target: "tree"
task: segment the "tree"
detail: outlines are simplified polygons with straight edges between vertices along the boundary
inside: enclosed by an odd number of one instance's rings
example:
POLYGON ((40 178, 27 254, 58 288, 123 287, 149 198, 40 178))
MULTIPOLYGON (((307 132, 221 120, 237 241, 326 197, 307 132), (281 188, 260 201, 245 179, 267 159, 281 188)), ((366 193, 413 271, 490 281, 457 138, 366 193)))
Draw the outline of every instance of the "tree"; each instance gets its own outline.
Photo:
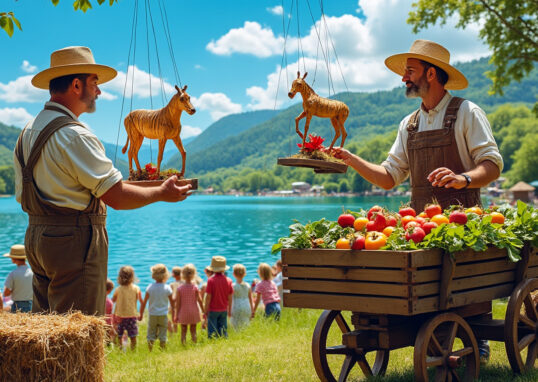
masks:
MULTIPOLYGON (((18 19, 15 17, 13 12, 0 12, 0 28, 4 29, 7 34, 11 37, 14 34, 15 26, 22 31, 22 26, 18 19)), ((84 13, 88 10, 92 8, 92 0, 74 0, 73 5, 75 11, 82 10, 84 13)), ((54 6, 58 5, 60 0, 51 0, 54 6)), ((108 1, 111 6, 116 2, 117 4, 118 0, 108 0, 108 1)), ((102 5, 106 0, 97 0, 98 4, 102 5)))
POLYGON ((538 133, 528 134, 522 144, 519 150, 513 156, 514 161, 511 169, 507 174, 510 180, 510 184, 513 184, 519 181, 531 182, 538 179, 538 145, 535 144, 538 140, 538 133))
MULTIPOLYGON (((495 67, 495 71, 486 73, 493 82, 490 89, 490 93, 503 95, 503 88, 514 80, 518 82, 532 71, 538 58, 538 0, 473 0, 419 0, 413 4, 414 10, 409 13, 408 23, 412 25, 415 33, 440 21, 442 26, 455 13, 459 14, 458 27, 464 29, 468 23, 478 23, 481 28, 478 36, 486 42, 493 53, 490 61, 495 67)), ((534 110, 538 111, 537 103, 534 110)))

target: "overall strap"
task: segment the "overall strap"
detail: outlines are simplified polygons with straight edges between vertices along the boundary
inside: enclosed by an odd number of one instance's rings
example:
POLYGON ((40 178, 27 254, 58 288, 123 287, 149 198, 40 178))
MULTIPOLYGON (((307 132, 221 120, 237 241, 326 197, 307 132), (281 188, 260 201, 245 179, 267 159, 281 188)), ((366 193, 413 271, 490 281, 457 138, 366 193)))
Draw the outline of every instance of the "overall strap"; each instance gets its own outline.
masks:
POLYGON ((407 126, 407 131, 418 131, 419 118, 420 108, 419 108, 412 114, 408 121, 407 126))
POLYGON ((457 118, 457 114, 460 107, 464 100, 463 98, 459 97, 452 97, 446 110, 443 121, 443 127, 447 129, 452 129, 457 118))

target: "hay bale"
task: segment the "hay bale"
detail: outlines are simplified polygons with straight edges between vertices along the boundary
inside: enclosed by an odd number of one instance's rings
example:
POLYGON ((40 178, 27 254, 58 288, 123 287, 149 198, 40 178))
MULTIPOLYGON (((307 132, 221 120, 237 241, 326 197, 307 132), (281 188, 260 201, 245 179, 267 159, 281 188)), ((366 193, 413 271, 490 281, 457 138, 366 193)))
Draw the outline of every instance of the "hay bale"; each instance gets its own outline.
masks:
POLYGON ((104 343, 106 333, 104 320, 93 316, 86 316, 78 312, 64 315, 48 314, 0 313, 0 381, 104 381, 105 352, 104 343))

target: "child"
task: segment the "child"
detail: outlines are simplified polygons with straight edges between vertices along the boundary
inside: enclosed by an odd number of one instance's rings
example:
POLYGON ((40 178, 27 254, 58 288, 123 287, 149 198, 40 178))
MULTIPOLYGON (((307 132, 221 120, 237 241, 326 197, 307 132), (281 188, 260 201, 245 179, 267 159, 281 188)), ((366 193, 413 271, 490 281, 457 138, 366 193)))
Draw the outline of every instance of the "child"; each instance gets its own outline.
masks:
POLYGON ((172 269, 172 276, 174 280, 169 284, 172 290, 172 299, 175 303, 170 305, 169 313, 173 316, 168 322, 168 330, 170 334, 177 333, 178 325, 177 320, 177 316, 175 321, 174 318, 174 312, 176 308, 176 301, 177 289, 182 282, 181 277, 182 268, 178 266, 174 266, 172 269))
POLYGON ((191 338, 194 343, 197 343, 196 329, 197 323, 201 321, 200 314, 200 309, 203 309, 203 303, 198 288, 194 282, 196 275, 196 267, 192 264, 186 264, 182 270, 182 275, 184 283, 179 286, 176 296, 176 318, 181 326, 181 343, 186 344, 187 326, 191 334, 191 338))
MULTIPOLYGON (((204 282, 201 287, 200 290, 200 294, 205 307, 205 296, 207 284, 207 282, 204 282)), ((208 280, 212 275, 213 277, 213 272, 209 269, 209 265, 204 268, 204 272, 208 280)), ((204 320, 203 320, 201 328, 203 329, 207 329, 207 317, 208 316, 204 315, 204 320)))
POLYGON ((223 274, 230 267, 226 265, 226 259, 222 256, 214 256, 211 261, 211 265, 207 268, 215 274, 207 281, 205 308, 204 310, 207 316, 208 322, 208 337, 211 338, 215 335, 227 337, 227 315, 231 316, 231 309, 233 289, 231 280, 223 274))
POLYGON ((281 311, 280 304, 279 305, 280 299, 276 285, 272 280, 272 276, 271 267, 265 263, 261 263, 258 268, 258 273, 262 281, 257 284, 255 290, 257 294, 253 311, 252 312, 252 317, 254 317, 257 308, 261 297, 265 306, 265 316, 268 317, 273 315, 275 320, 279 320, 281 311))
POLYGON ((233 267, 233 275, 237 281, 233 285, 233 289, 234 291, 232 300, 231 323, 235 329, 248 325, 254 307, 253 304, 251 290, 249 284, 243 281, 246 274, 246 268, 241 264, 235 264, 233 267))
POLYGON ((105 320, 107 324, 107 332, 108 336, 107 341, 107 345, 114 341, 116 332, 115 332, 112 312, 114 304, 112 300, 108 296, 114 288, 114 283, 109 279, 107 279, 106 284, 106 296, 107 294, 105 305, 105 320))
POLYGON ((147 287, 144 299, 141 305, 140 312, 139 321, 142 320, 145 307, 149 300, 149 316, 147 332, 147 338, 149 350, 151 351, 155 340, 158 336, 161 349, 165 349, 167 340, 168 302, 173 306, 172 293, 172 289, 165 283, 169 276, 168 270, 164 264, 157 264, 151 267, 152 278, 156 281, 147 287))
POLYGON ((273 280, 277 288, 279 294, 280 300, 280 305, 282 308, 283 298, 283 291, 282 270, 282 260, 278 259, 274 265, 275 271, 273 280))
POLYGON ((32 285, 33 273, 29 266, 26 263, 26 255, 24 245, 19 244, 11 246, 10 251, 2 256, 11 258, 12 263, 18 267, 8 274, 5 283, 4 296, 8 297, 10 296, 13 302, 11 306, 11 312, 32 312, 33 289, 32 285))
POLYGON ((117 331, 117 335, 118 345, 121 346, 121 340, 125 330, 131 342, 131 349, 134 350, 136 346, 136 338, 138 334, 137 317, 138 319, 137 301, 143 302, 139 287, 133 284, 135 281, 135 275, 133 267, 129 266, 124 266, 119 269, 118 280, 119 285, 116 289, 113 295, 112 301, 115 302, 114 315, 118 322, 117 331))

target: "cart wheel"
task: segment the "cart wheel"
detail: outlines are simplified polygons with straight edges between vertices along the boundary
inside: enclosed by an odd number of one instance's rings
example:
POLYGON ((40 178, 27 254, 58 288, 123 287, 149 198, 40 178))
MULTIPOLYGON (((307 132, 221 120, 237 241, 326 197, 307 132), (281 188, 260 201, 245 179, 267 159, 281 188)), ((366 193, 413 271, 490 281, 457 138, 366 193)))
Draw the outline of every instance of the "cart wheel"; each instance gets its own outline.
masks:
POLYGON ((443 313, 432 318, 422 325, 417 335, 414 350, 414 358, 415 380, 425 382, 429 381, 428 368, 435 368, 435 381, 473 381, 479 377, 479 357, 477 341, 471 328, 463 318, 453 313, 443 313), (457 337, 460 341, 455 342, 457 337))
POLYGON ((334 346, 327 346, 328 335, 331 328, 335 322, 342 335, 351 331, 349 326, 339 310, 325 310, 321 315, 317 322, 314 332, 312 342, 312 355, 315 369, 320 380, 326 382, 345 381, 355 363, 358 363, 365 376, 384 375, 389 361, 389 350, 377 350, 374 363, 370 366, 366 357, 367 352, 362 349, 357 349, 349 348, 342 344, 334 346), (340 370, 338 379, 335 378, 329 364, 329 360, 334 358, 327 359, 327 355, 339 356, 343 356, 343 362, 340 370))
POLYGON ((523 280, 514 290, 510 297, 507 307, 505 319, 504 336, 506 352, 511 366, 514 372, 521 373, 529 369, 533 368, 537 357, 538 345, 538 326, 537 297, 533 297, 532 292, 538 290, 538 278, 523 280))

